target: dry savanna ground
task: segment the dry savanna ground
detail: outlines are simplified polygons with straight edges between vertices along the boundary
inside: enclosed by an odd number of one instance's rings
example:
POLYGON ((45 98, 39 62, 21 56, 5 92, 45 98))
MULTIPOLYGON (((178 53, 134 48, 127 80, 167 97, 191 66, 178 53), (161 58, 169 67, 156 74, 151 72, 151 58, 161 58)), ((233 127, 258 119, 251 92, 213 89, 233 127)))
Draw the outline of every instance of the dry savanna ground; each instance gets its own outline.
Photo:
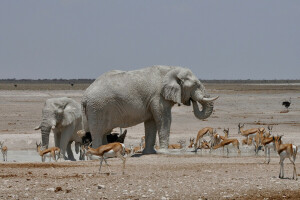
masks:
MULTIPOLYGON (((229 148, 229 158, 221 150, 210 153, 206 152, 191 153, 181 152, 176 154, 164 155, 137 155, 126 159, 125 175, 122 174, 121 162, 118 158, 107 159, 113 172, 109 177, 107 166, 103 166, 102 173, 98 173, 99 161, 53 162, 42 163, 36 160, 35 143, 41 139, 39 132, 32 129, 39 124, 41 117, 41 111, 45 100, 49 98, 67 96, 79 101, 86 85, 76 85, 72 87, 63 84, 41 85, 20 85, 16 88, 10 85, 0 84, 0 138, 8 148, 8 162, 0 162, 0 199, 300 199, 300 181, 292 180, 292 166, 287 159, 285 165, 285 179, 279 179, 279 157, 272 151, 270 165, 264 164, 264 152, 260 152, 258 156, 254 156, 253 147, 241 146, 242 155, 238 156, 233 148, 229 148), (23 155, 22 152, 32 152, 23 155)), ((173 118, 170 139, 170 143, 175 143, 182 138, 188 142, 190 137, 195 137, 199 129, 209 126, 217 128, 218 133, 223 134, 223 128, 230 128, 230 138, 244 139, 238 134, 237 127, 238 122, 245 123, 245 128, 250 128, 273 125, 273 135, 284 134, 283 141, 300 145, 300 85, 294 84, 205 84, 209 94, 221 96, 215 104, 214 112, 210 118, 202 121, 197 120, 193 115, 191 107, 181 106, 175 106, 172 111, 173 118), (282 101, 291 97, 292 101, 289 112, 281 113, 284 108, 281 104, 282 101)), ((137 146, 144 131, 143 124, 129 128, 125 143, 126 147, 130 144, 137 146)), ((300 176, 300 159, 299 154, 295 165, 300 176)), ((53 145, 53 136, 51 135, 51 145, 53 145)))

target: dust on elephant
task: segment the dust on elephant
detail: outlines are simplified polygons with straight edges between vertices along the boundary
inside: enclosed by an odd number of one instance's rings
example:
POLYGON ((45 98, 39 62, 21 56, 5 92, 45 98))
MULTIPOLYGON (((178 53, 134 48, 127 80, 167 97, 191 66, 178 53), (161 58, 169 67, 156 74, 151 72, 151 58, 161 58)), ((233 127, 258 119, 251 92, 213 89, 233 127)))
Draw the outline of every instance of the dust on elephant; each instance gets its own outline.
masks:
POLYGON ((144 122, 145 132, 145 139, 146 145, 143 153, 146 154, 156 153, 154 147, 156 139, 156 133, 158 132, 160 147, 160 152, 167 152, 171 122, 171 109, 174 104, 181 103, 189 106, 192 101, 194 114, 198 119, 204 119, 209 117, 213 111, 213 102, 219 97, 211 98, 206 94, 205 88, 195 75, 187 68, 168 66, 154 66, 143 69, 125 72, 126 71, 111 71, 102 75, 93 82, 86 90, 82 99, 83 114, 85 120, 84 127, 86 131, 90 131, 93 138, 93 146, 96 147, 107 143, 106 136, 112 129, 116 127, 126 128, 144 122), (198 103, 202 104, 202 110, 199 109, 198 103))
POLYGON ((82 118, 81 105, 73 99, 65 97, 59 98, 53 98, 46 100, 42 112, 42 119, 41 123, 35 130, 41 129, 42 145, 48 147, 49 141, 49 136, 52 129, 54 136, 55 146, 61 148, 61 153, 64 157, 64 159, 75 160, 71 147, 72 142, 75 141, 76 150, 77 154, 79 150, 79 145, 81 142, 81 138, 77 135, 77 131, 82 129, 82 118), (67 149, 68 158, 64 155, 67 149))

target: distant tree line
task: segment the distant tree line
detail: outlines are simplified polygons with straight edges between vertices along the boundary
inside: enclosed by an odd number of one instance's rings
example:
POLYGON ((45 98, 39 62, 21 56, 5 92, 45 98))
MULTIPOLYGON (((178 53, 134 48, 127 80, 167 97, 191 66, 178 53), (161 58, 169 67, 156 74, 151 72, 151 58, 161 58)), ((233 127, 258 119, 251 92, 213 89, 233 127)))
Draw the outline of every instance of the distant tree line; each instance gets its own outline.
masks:
POLYGON ((206 83, 217 83, 234 84, 266 84, 270 83, 268 84, 290 83, 300 83, 300 79, 298 80, 266 80, 253 80, 249 79, 245 80, 202 80, 200 79, 201 82, 206 83))
POLYGON ((36 84, 45 83, 53 83, 64 84, 68 84, 72 83, 77 84, 91 83, 96 79, 0 79, 0 83, 20 83, 18 84, 25 83, 33 83, 31 84, 38 83, 36 84))
MULTIPOLYGON (((12 83, 16 84, 27 83, 33 83, 31 84, 38 83, 49 83, 68 84, 72 84, 70 83, 77 84, 88 84, 92 83, 95 79, 0 79, 0 83, 12 83)), ((298 80, 253 80, 249 79, 245 80, 205 80, 200 79, 201 82, 206 83, 214 83, 218 84, 219 83, 232 84, 236 84, 240 83, 240 84, 245 83, 252 84, 250 83, 256 84, 271 83, 269 84, 280 83, 300 83, 300 79, 298 80)))

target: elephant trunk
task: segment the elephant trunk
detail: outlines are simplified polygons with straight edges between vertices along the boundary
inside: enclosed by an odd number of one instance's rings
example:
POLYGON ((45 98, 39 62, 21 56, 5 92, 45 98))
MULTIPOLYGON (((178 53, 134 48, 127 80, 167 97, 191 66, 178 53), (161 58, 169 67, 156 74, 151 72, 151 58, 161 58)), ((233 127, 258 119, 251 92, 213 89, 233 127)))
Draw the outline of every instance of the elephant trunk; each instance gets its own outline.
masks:
POLYGON ((213 101, 217 99, 219 97, 211 98, 204 97, 198 90, 192 97, 191 99, 193 104, 193 108, 195 117, 201 120, 208 118, 212 113, 213 111, 213 105, 214 105, 213 101), (198 102, 202 105, 202 109, 200 112, 199 107, 197 102, 198 102))
POLYGON ((213 111, 213 103, 211 102, 207 103, 201 102, 202 108, 201 112, 199 109, 198 103, 196 101, 192 100, 194 113, 195 117, 201 120, 204 119, 208 118, 212 113, 213 111))
POLYGON ((43 123, 42 121, 41 126, 41 131, 42 141, 42 145, 46 147, 47 148, 48 148, 49 142, 49 137, 51 130, 52 126, 46 123, 43 123))
POLYGON ((42 132, 42 145, 46 147, 47 149, 49 144, 49 139, 50 131, 48 132, 44 131, 46 132, 42 132))

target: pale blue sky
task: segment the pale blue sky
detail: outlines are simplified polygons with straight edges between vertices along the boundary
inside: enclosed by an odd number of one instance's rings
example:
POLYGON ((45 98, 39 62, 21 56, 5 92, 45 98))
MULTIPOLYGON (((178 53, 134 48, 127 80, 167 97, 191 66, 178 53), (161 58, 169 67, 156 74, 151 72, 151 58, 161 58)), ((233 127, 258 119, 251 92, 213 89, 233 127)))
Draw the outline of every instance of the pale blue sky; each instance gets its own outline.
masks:
POLYGON ((50 1, 30 0, 22 1, 0 0, 0 78, 43 78, 95 78, 105 72, 113 69, 126 70, 131 70, 158 64, 184 66, 190 68, 200 79, 300 79, 300 1, 255 0, 247 1, 179 1, 174 0, 128 1, 88 1, 74 0, 50 1))

